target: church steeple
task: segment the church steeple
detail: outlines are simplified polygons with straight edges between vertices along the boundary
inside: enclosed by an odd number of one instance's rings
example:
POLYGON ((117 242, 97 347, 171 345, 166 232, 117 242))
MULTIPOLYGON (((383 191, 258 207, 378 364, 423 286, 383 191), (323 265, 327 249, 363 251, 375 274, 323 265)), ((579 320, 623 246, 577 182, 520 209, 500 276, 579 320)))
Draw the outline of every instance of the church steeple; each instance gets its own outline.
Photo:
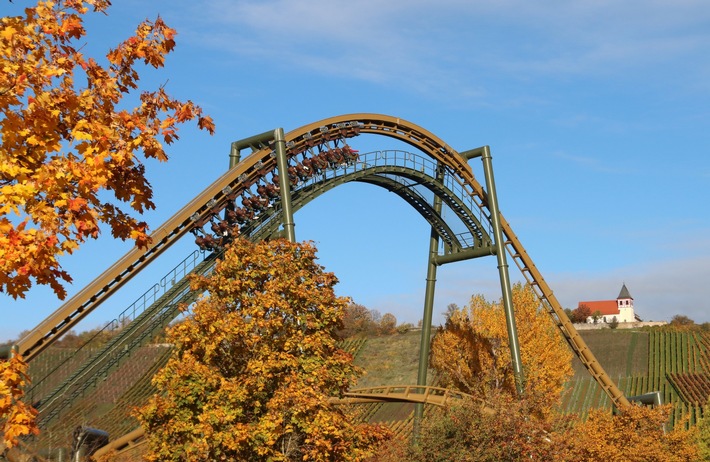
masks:
POLYGON ((619 294, 617 298, 617 300, 624 299, 633 299, 630 294, 625 284, 626 283, 624 283, 619 294))

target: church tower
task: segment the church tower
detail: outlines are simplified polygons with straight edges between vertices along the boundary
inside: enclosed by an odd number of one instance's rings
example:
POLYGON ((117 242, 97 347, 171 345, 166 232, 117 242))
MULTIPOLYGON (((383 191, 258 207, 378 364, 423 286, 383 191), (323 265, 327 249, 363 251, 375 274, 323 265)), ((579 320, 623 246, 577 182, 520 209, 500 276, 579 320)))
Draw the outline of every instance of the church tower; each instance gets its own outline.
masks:
POLYGON ((619 322, 634 322, 635 320, 633 300, 624 282, 619 294, 617 298, 617 305, 619 313, 619 322))

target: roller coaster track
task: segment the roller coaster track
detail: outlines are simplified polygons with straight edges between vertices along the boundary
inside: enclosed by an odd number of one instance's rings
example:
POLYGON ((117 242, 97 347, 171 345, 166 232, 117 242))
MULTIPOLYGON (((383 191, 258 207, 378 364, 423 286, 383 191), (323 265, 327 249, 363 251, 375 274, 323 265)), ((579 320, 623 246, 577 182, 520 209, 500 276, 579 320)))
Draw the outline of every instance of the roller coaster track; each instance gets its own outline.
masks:
MULTIPOLYGON (((295 207, 301 207, 315 197, 340 184, 350 181, 361 181, 381 186, 397 194, 416 209, 432 226, 444 243, 444 255, 456 255, 477 249, 479 255, 493 254, 487 194, 475 178, 467 160, 437 137, 420 127, 396 117, 372 114, 352 114, 325 119, 290 132, 284 137, 290 165, 299 165, 307 159, 315 159, 320 153, 343 146, 347 139, 363 134, 386 136, 407 143, 422 152, 424 156, 403 151, 380 151, 350 162, 319 169, 318 174, 295 184, 292 193, 295 207), (463 223, 464 233, 457 233, 431 206, 427 195, 437 195, 463 223), (444 169, 443 181, 435 180, 437 169, 444 169)), ((127 281, 188 232, 202 236, 206 225, 219 223, 221 213, 234 208, 236 198, 256 196, 254 186, 274 178, 278 172, 273 143, 256 141, 251 146, 253 153, 228 171, 151 234, 151 245, 142 249, 134 248, 20 340, 17 346, 27 360, 31 360, 97 307, 127 281)), ((565 314, 558 301, 507 222, 501 214, 505 248, 552 318, 573 350, 615 405, 623 406, 629 403, 605 372, 565 314)), ((278 230, 280 210, 277 201, 242 225, 241 234, 253 239, 267 237, 278 230)))
MULTIPOLYGON (((40 425, 45 428, 89 389, 106 378, 112 370, 166 327, 179 313, 178 306, 191 303, 199 294, 189 292, 189 274, 204 274, 210 271, 218 255, 214 253, 201 261, 196 250, 179 264, 150 289, 107 325, 106 329, 121 326, 110 342, 78 367, 70 358, 42 377, 37 377, 28 394, 29 399, 40 412, 40 425), (55 384, 61 383, 48 391, 45 384, 55 384), (161 288, 166 290, 158 297, 161 288), (149 307, 146 300, 153 300, 149 307), (127 326, 125 320, 133 320, 127 326)), ((480 244, 490 241, 478 218, 471 213, 463 189, 456 189, 456 182, 431 183, 437 166, 423 156, 399 150, 369 152, 359 156, 359 161, 332 169, 328 175, 323 175, 296 187, 293 196, 294 207, 297 211, 316 196, 344 183, 356 181, 378 185, 398 195, 415 208, 443 237, 446 248, 461 250, 471 243, 480 244), (443 198, 462 222, 465 232, 455 234, 441 216, 435 213, 424 196, 427 189, 443 198)), ((242 229, 242 234, 249 239, 258 240, 274 233, 279 225, 280 211, 277 204, 259 219, 242 229)))
MULTIPOLYGON (((151 318, 169 306, 178 304, 180 298, 189 286, 189 280, 186 275, 195 273, 204 274, 213 266, 209 263, 205 265, 204 252, 196 250, 187 257, 122 312, 109 322, 71 355, 60 361, 51 361, 56 365, 41 376, 34 375, 31 386, 26 392, 26 397, 38 409, 45 406, 49 398, 57 393, 56 389, 62 389, 63 385, 56 387, 58 383, 72 382, 71 374, 78 374, 77 362, 83 362, 82 368, 90 367, 92 362, 106 361, 106 356, 122 355, 122 352, 131 353, 128 349, 123 347, 134 337, 144 331, 151 318), (108 337, 112 340, 97 353, 90 348, 103 337, 108 337)), ((215 256, 210 254, 206 260, 214 260, 215 256)))

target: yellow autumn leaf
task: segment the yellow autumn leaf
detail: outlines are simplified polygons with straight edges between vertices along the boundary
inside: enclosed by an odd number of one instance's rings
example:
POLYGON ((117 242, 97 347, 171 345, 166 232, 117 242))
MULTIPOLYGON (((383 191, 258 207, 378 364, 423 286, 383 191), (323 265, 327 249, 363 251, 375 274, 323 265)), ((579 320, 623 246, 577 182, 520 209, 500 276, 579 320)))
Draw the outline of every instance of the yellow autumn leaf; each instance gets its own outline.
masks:
POLYGON ((4 27, 0 32, 0 37, 1 37, 5 40, 6 40, 10 41, 17 32, 17 30, 11 26, 7 27, 4 27))

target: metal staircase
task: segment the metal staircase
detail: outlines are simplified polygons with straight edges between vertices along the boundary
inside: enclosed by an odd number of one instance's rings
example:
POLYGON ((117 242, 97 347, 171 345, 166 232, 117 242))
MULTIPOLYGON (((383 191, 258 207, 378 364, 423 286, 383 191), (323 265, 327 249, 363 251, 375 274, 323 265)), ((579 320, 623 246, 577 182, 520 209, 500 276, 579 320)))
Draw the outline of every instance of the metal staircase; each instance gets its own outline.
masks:
MULTIPOLYGON (((39 411, 39 423, 41 427, 46 427, 88 389, 95 386, 98 382, 106 377, 140 347, 146 344, 162 332, 168 324, 176 318, 180 311, 180 307, 194 302, 199 294, 190 290, 188 275, 177 281, 157 300, 143 311, 131 322, 127 325, 89 360, 76 370, 58 386, 42 398, 36 407, 39 411)), ((188 274, 206 274, 214 265, 215 255, 211 255, 195 266, 188 274)))

